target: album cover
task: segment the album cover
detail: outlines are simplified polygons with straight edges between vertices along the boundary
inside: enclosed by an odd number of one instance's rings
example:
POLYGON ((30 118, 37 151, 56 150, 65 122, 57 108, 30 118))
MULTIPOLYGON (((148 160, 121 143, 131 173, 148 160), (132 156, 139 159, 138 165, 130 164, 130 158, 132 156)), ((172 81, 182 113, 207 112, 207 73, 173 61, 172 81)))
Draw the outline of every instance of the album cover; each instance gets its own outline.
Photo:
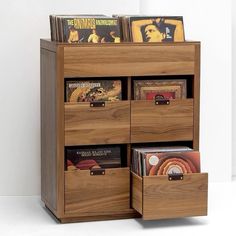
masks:
POLYGON ((131 36, 131 41, 134 42, 183 42, 185 41, 184 30, 183 17, 181 16, 140 16, 132 17, 132 15, 129 19, 129 25, 131 36))
POLYGON ((145 159, 144 157, 146 153, 158 153, 177 152, 188 152, 192 151, 192 149, 186 146, 170 146, 148 147, 143 147, 137 146, 139 147, 134 147, 133 146, 132 151, 131 168, 133 172, 134 172, 141 176, 146 175, 146 166, 145 159))
POLYGON ((113 43, 120 43, 120 27, 119 23, 118 18, 110 17, 86 17, 80 16, 82 17, 71 17, 63 18, 63 41, 70 43, 104 43, 108 42, 113 43))
POLYGON ((96 168, 116 168, 121 167, 121 151, 119 146, 114 145, 109 147, 105 146, 88 147, 68 148, 66 150, 66 157, 67 169, 72 167, 72 168, 76 167, 77 169, 84 170, 96 168))
POLYGON ((143 154, 143 158, 145 165, 145 175, 149 176, 156 175, 180 174, 195 173, 199 173, 200 171, 200 153, 197 151, 190 151, 185 152, 170 152, 164 153, 166 152, 160 153, 145 153, 143 154))
POLYGON ((103 101, 117 101, 122 99, 122 85, 121 80, 74 80, 72 81, 66 81, 66 102, 82 102, 103 101))
POLYGON ((134 80, 134 100, 154 100, 156 96, 159 97, 166 99, 181 99, 186 98, 186 92, 187 94, 186 87, 186 79, 179 79, 171 80, 167 79, 165 80, 134 80))

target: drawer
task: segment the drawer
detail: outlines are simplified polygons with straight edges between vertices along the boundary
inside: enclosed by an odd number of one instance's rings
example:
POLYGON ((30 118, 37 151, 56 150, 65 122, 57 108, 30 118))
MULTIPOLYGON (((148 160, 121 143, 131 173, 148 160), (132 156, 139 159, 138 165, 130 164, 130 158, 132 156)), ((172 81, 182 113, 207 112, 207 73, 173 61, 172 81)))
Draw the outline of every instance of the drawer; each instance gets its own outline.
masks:
POLYGON ((124 43, 120 44, 78 45, 69 45, 68 47, 64 47, 64 77, 78 77, 79 74, 82 77, 113 76, 156 75, 183 75, 194 74, 195 70, 195 65, 196 45, 185 43, 170 43, 166 44, 160 43, 145 43, 139 44, 124 43))
POLYGON ((102 144, 113 144, 130 143, 130 101, 118 101, 116 102, 105 102, 105 107, 91 107, 89 102, 86 102, 74 104, 66 103, 65 106, 65 146, 79 145, 102 144))
POLYGON ((130 173, 129 168, 114 168, 112 169, 105 169, 105 174, 95 175, 97 174, 91 175, 90 170, 66 171, 65 174, 65 214, 72 215, 85 215, 92 214, 97 215, 108 214, 130 209, 130 173))
POLYGON ((132 173, 132 207, 139 212, 142 216, 144 220, 165 219, 170 218, 174 218, 196 216, 200 216, 207 215, 207 207, 208 185, 208 173, 202 173, 188 174, 184 175, 182 180, 174 180, 170 181, 166 175, 158 176, 145 176, 141 177, 136 175, 137 174, 132 173))
POLYGON ((169 105, 156 105, 154 101, 149 101, 139 100, 131 101, 131 142, 134 143, 150 142, 169 141, 180 141, 193 140, 193 99, 174 99, 170 101, 169 105))

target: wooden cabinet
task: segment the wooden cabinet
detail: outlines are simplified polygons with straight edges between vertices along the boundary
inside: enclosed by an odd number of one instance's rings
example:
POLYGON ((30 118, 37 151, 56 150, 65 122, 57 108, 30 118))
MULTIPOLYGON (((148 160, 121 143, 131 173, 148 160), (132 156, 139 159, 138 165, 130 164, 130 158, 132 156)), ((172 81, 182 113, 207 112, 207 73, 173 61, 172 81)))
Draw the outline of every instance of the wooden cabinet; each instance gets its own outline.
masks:
POLYGON ((141 217, 145 220, 203 215, 207 215, 207 173, 192 174, 184 175, 182 180, 172 181, 166 176, 141 177, 130 172, 131 149, 133 145, 142 144, 169 144, 183 144, 199 150, 199 110, 200 66, 200 42, 170 43, 132 43, 110 44, 86 44, 74 45, 41 40, 41 170, 42 200, 50 211, 62 222, 70 222, 141 217), (65 151, 67 147, 75 146, 110 145, 120 145, 122 152, 122 168, 106 169, 101 173, 94 173, 89 170, 79 171, 65 171, 65 151), (122 82, 122 92, 123 96, 121 101, 106 102, 101 106, 92 106, 89 102, 71 103, 65 102, 65 80, 76 79, 96 79, 119 78, 122 82), (180 99, 170 100, 170 104, 159 106, 152 101, 138 100, 133 100, 133 81, 137 78, 145 79, 176 78, 185 78, 188 82, 188 93, 186 99, 180 99))

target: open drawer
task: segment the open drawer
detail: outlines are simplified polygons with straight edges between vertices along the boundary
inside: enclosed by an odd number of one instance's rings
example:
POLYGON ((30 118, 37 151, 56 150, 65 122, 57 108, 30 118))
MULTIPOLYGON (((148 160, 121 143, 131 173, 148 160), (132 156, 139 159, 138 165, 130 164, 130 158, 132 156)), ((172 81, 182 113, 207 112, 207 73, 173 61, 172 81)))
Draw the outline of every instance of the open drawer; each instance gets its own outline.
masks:
POLYGON ((161 103, 156 105, 155 101, 145 100, 137 100, 131 101, 131 142, 134 143, 152 142, 167 141, 180 141, 193 140, 193 99, 174 99, 165 104, 161 103))
POLYGON ((132 207, 139 212, 142 216, 144 220, 164 219, 169 218, 174 218, 207 215, 207 207, 208 185, 208 173, 201 173, 189 174, 183 175, 183 178, 178 180, 170 180, 167 175, 157 176, 145 176, 141 177, 133 173, 132 174, 132 207))
POLYGON ((92 103, 86 102, 76 103, 72 104, 68 103, 65 104, 65 146, 82 145, 88 145, 92 143, 97 144, 103 144, 130 143, 130 101, 116 101, 114 102, 98 102, 92 103))
POLYGON ((82 170, 68 171, 65 172, 65 215, 81 215, 85 214, 87 215, 110 214, 123 211, 130 209, 130 173, 129 168, 115 168, 111 169, 82 170))

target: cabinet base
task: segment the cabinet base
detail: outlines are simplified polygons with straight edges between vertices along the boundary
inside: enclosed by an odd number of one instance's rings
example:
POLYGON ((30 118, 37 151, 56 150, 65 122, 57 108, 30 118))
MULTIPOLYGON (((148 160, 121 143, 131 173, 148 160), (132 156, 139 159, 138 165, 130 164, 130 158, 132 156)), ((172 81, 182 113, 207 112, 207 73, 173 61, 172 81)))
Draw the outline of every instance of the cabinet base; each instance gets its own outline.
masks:
POLYGON ((106 215, 102 215, 88 216, 72 217, 68 217, 59 219, 60 222, 63 223, 70 223, 77 222, 92 221, 109 220, 125 219, 134 218, 140 218, 141 216, 141 215, 134 211, 135 212, 127 213, 118 214, 106 215))
POLYGON ((84 222, 106 220, 114 220, 123 219, 138 218, 142 217, 138 212, 133 209, 130 209, 127 213, 127 210, 125 213, 119 212, 121 213, 115 213, 104 215, 96 215, 90 216, 92 215, 86 216, 87 215, 75 216, 67 216, 59 218, 45 205, 46 209, 50 212, 57 222, 62 223, 67 223, 84 222))

